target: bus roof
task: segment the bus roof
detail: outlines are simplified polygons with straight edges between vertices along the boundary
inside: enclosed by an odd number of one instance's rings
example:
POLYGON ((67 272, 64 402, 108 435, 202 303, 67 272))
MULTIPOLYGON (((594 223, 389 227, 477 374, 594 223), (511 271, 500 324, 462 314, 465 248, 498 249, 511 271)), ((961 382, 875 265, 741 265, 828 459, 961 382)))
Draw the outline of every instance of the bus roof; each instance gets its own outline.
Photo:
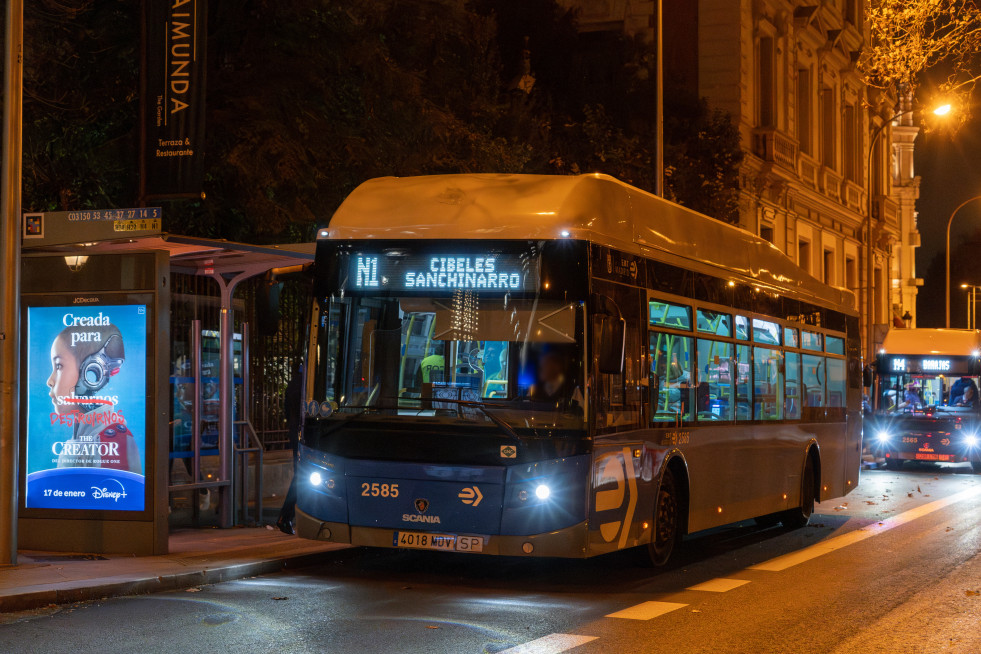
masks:
POLYGON ((962 329, 938 329, 916 328, 914 329, 892 329, 887 333, 880 351, 881 354, 913 355, 968 356, 981 350, 981 331, 962 329))
POLYGON ((602 174, 567 176, 490 174, 457 174, 397 178, 387 177, 368 180, 355 189, 335 212, 327 229, 319 230, 320 239, 509 239, 528 240, 570 238, 584 240, 668 261, 679 258, 686 260, 684 266, 726 277, 735 277, 770 288, 790 291, 838 310, 854 311, 854 295, 848 290, 826 286, 802 270, 771 243, 737 227, 717 221, 602 174))

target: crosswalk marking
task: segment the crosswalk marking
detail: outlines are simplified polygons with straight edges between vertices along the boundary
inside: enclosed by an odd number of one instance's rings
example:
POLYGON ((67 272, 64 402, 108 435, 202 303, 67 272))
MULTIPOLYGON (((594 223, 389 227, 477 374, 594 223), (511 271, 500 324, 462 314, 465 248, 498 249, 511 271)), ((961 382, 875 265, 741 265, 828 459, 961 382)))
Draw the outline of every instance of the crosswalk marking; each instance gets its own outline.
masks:
POLYGON ((907 523, 941 509, 947 506, 976 496, 981 494, 981 486, 976 486, 955 494, 923 505, 871 525, 837 536, 795 552, 780 556, 750 567, 754 570, 781 571, 871 537, 907 523))
POLYGON ((688 590, 723 593, 748 583, 750 580, 745 580, 729 578, 718 578, 688 587, 688 590))
POLYGON ((592 641, 598 637, 589 636, 553 633, 547 636, 510 648, 498 654, 558 654, 592 641))
POLYGON ((608 618, 617 618, 637 620, 649 620, 653 618, 684 607, 689 605, 682 603, 663 602, 653 601, 648 601, 607 615, 608 618))

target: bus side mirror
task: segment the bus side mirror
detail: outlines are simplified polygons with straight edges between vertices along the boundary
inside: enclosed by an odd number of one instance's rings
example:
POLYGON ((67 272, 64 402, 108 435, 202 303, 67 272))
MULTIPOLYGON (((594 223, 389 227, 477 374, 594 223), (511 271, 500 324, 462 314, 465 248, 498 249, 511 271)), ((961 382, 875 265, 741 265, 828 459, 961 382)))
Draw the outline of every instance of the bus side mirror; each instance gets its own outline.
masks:
POLYGON ((619 374, 623 371, 625 334, 625 321, 621 318, 608 315, 598 315, 598 321, 596 339, 598 346, 598 362, 599 372, 603 374, 619 374))

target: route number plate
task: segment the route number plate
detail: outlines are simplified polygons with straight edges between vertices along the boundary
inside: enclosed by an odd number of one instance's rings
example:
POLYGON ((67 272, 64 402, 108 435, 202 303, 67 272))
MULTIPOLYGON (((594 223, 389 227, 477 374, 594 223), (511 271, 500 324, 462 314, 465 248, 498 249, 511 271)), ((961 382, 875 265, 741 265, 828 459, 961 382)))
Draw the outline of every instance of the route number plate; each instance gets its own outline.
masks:
POLYGON ((476 536, 460 536, 447 534, 395 531, 393 541, 393 546, 402 548, 445 551, 472 552, 481 552, 483 547, 483 538, 476 536))

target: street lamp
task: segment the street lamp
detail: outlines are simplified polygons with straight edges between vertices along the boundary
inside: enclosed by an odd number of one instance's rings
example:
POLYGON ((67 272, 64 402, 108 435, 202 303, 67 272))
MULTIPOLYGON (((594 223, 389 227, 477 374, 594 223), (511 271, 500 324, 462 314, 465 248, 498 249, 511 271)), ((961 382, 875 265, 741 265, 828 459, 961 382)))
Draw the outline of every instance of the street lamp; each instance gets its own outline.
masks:
POLYGON ((967 295, 967 329, 975 329, 976 321, 976 310, 977 300, 976 293, 978 289, 981 289, 981 286, 963 283, 959 286, 963 289, 971 291, 967 295))
MULTIPOLYGON (((877 140, 885 128, 901 117, 914 113, 917 109, 909 109, 897 113, 874 130, 870 141, 867 159, 867 205, 866 228, 866 329, 868 360, 871 361, 874 357, 874 322, 873 311, 874 307, 873 296, 874 291, 873 274, 874 269, 872 261, 873 252, 872 241, 872 208, 873 204, 872 183, 872 158, 877 140)), ((951 113, 952 105, 944 104, 933 108, 932 113, 937 116, 945 116, 951 113)), ((948 283, 948 305, 949 303, 949 281, 948 283)), ((949 309, 948 311, 948 328, 949 326, 949 309)))
POLYGON ((959 210, 969 203, 975 200, 981 199, 981 195, 977 195, 966 200, 956 207, 949 217, 946 230, 946 303, 946 320, 945 324, 946 328, 950 328, 950 261, 951 257, 950 244, 950 237, 952 221, 959 210))

